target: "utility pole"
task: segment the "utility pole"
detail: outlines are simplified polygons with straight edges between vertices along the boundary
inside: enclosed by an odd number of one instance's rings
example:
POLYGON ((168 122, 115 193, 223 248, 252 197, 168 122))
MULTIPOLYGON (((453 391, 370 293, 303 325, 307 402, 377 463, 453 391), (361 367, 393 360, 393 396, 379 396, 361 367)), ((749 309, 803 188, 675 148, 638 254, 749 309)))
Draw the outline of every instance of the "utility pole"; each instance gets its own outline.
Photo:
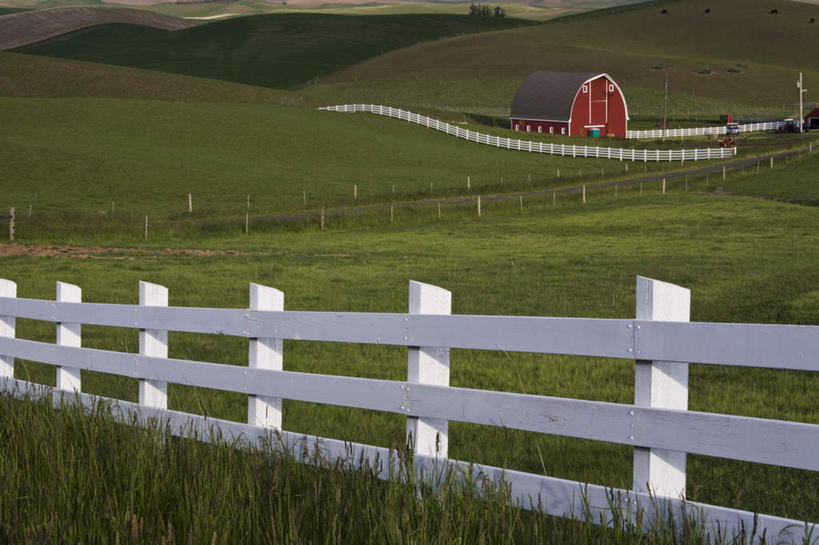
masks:
POLYGON ((665 78, 664 96, 663 113, 663 136, 662 141, 665 142, 668 129, 667 128, 667 116, 668 94, 669 66, 664 66, 665 78))
POLYGON ((802 74, 800 71, 799 77, 799 81, 797 82, 797 86, 799 90, 799 113, 798 118, 799 128, 799 132, 803 134, 803 93, 807 93, 807 90, 802 88, 803 84, 802 74))

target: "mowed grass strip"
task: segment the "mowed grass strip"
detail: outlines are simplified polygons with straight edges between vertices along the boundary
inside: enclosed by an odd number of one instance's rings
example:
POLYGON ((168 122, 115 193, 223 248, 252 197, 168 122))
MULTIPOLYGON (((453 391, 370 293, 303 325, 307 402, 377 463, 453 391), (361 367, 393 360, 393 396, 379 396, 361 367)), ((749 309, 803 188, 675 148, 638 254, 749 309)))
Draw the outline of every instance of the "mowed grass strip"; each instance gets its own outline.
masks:
MULTIPOLYGON (((805 251, 819 243, 815 228, 817 209, 763 200, 683 192, 678 186, 667 194, 638 192, 552 208, 551 199, 527 204, 522 215, 516 207, 486 203, 481 220, 471 213, 418 224, 399 216, 392 227, 386 221, 300 232, 258 229, 245 236, 239 231, 162 238, 161 232, 142 247, 196 245, 236 252, 232 255, 138 254, 126 252, 89 259, 5 257, 3 276, 19 282, 19 297, 52 298, 56 280, 79 284, 87 301, 136 304, 139 279, 168 286, 171 305, 246 308, 248 282, 258 282, 284 290, 287 310, 401 312, 407 308, 407 281, 412 279, 439 285, 453 292, 453 313, 633 318, 635 275, 643 275, 683 285, 692 290, 692 321, 819 324, 819 277, 816 252, 805 251)), ((629 403, 633 400, 633 365, 630 361, 454 350, 451 365, 453 386, 629 403)), ((450 454, 457 458, 618 487, 631 487, 631 449, 623 446, 455 423, 451 425, 450 454)), ((819 423, 814 393, 819 386, 817 374, 696 365, 691 368, 690 409, 703 411, 819 423)), ((815 519, 818 474, 690 455, 688 493, 691 499, 803 519, 815 519)), ((285 368, 289 370, 400 380, 406 379, 407 354, 403 348, 331 343, 285 342, 285 368)), ((283 426, 288 430, 387 446, 401 446, 404 435, 403 417, 366 411, 286 401, 283 426)), ((247 362, 247 340, 170 333, 170 356, 239 365, 247 362)), ((244 396, 171 385, 170 407, 238 421, 247 418, 244 396)), ((137 348, 137 331, 84 327, 84 346, 134 352, 137 348)), ((90 392, 135 400, 138 388, 133 380, 83 372, 83 385, 90 392)), ((21 337, 54 341, 54 325, 19 319, 16 330, 21 337)), ((53 384, 54 368, 18 361, 16 376, 53 384)))
POLYGON ((507 18, 495 18, 448 15, 392 15, 359 17, 335 15, 293 13, 242 17, 210 23, 193 28, 171 32, 131 25, 116 24, 99 26, 16 49, 18 52, 150 69, 275 88, 303 86, 329 74, 398 48, 450 36, 530 25, 530 21, 507 18))

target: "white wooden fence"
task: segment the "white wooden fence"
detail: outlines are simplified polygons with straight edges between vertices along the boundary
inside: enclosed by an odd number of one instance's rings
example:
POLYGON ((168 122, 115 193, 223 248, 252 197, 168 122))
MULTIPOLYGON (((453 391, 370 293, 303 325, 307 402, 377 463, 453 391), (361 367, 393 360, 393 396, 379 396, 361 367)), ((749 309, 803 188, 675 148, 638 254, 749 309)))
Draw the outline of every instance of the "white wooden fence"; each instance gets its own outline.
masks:
MULTIPOLYGON (((409 313, 382 314, 368 313, 285 311, 282 291, 251 283, 249 309, 168 307, 168 289, 140 281, 140 305, 82 303, 80 287, 58 282, 57 301, 16 298, 16 283, 0 279, 0 378, 5 391, 54 396, 55 406, 78 399, 88 407, 100 397, 82 393, 81 369, 139 378, 139 403, 115 401, 124 418, 167 420, 176 435, 204 434, 216 427, 223 435, 254 443, 279 430, 284 447, 305 461, 318 454, 331 459, 344 456, 353 462, 395 459, 389 449, 284 432, 281 398, 403 414, 416 452, 414 470, 427 477, 445 469, 468 471, 469 463, 448 459, 448 421, 456 421, 625 444, 634 446, 633 490, 616 490, 540 475, 481 465, 471 466, 491 481, 507 483, 515 500, 527 508, 540 503, 551 514, 584 518, 582 494, 586 495, 596 522, 607 513, 613 496, 635 516, 638 509, 698 513, 714 531, 718 524, 724 534, 754 527, 754 513, 680 500, 685 493, 686 452, 814 471, 819 470, 819 425, 688 411, 688 362, 819 372, 819 326, 689 323, 690 294, 687 289, 638 276, 636 319, 608 319, 451 315, 451 292, 431 285, 409 282, 409 313), (450 348, 562 354, 636 360, 634 405, 453 387, 449 385, 450 348), (407 381, 395 381, 283 371, 283 339, 408 346, 407 381), (202 417, 167 409, 167 382, 248 394, 248 424, 202 417), (249 366, 238 366, 168 358, 168 330, 249 338, 249 366), (81 347, 81 324, 134 328, 140 331, 139 355, 81 347), (15 357, 57 366, 57 387, 52 389, 13 378, 15 357), (57 323, 56 344, 15 338, 16 317, 57 323)), ((807 533, 819 531, 815 524, 759 514, 758 532, 767 531, 768 543, 781 539, 800 541, 807 533)), ((396 468, 380 467, 384 479, 396 468)))
MULTIPOLYGON (((627 130, 626 134, 626 138, 631 139, 648 139, 668 137, 681 137, 711 135, 721 135, 726 134, 727 130, 726 125, 716 126, 692 128, 643 130, 627 130)), ((773 130, 777 130, 787 123, 783 121, 773 121, 771 122, 741 124, 738 126, 739 132, 753 132, 773 130)))
POLYGON ((651 150, 558 144, 506 138, 489 135, 461 128, 455 125, 404 110, 385 106, 369 104, 323 106, 319 110, 354 113, 355 112, 367 112, 399 119, 425 126, 469 141, 504 149, 573 157, 597 158, 648 162, 671 161, 694 161, 727 158, 737 155, 736 148, 712 148, 651 150))

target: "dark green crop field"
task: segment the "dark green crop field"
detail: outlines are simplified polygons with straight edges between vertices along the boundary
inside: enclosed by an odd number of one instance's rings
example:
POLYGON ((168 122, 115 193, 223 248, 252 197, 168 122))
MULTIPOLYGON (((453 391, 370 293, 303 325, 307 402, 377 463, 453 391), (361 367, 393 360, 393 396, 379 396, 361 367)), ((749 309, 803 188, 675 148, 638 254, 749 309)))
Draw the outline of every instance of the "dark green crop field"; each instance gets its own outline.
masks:
POLYGON ((359 17, 311 14, 277 14, 243 17, 211 23, 194 28, 172 32, 131 25, 100 25, 20 48, 17 52, 143 68, 276 88, 302 86, 339 70, 398 48, 450 36, 530 25, 532 21, 449 15, 415 15, 359 17))

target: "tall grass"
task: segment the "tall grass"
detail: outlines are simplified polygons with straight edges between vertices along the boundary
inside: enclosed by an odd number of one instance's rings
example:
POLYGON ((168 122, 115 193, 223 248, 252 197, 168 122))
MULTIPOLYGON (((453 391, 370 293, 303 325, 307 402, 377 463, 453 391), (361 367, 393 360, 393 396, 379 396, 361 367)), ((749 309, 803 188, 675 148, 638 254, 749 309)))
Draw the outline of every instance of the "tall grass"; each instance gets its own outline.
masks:
POLYGON ((348 461, 316 458, 301 464, 285 449, 279 448, 277 439, 250 446, 211 433, 206 442, 172 437, 162 422, 153 421, 142 429, 113 417, 112 406, 97 402, 88 416, 79 405, 63 405, 59 411, 52 408, 50 397, 14 399, 6 392, 0 396, 0 540, 7 543, 216 544, 274 543, 383 544, 487 543, 576 544, 607 543, 645 545, 676 543, 744 543, 747 536, 707 536, 703 520, 643 513, 631 522, 612 495, 610 515, 595 522, 586 503, 586 522, 554 518, 538 510, 525 511, 510 502, 507 489, 483 481, 479 476, 448 474, 432 488, 426 480, 416 480, 410 458, 398 452, 399 470, 389 482, 377 479, 379 461, 355 470, 348 461))

